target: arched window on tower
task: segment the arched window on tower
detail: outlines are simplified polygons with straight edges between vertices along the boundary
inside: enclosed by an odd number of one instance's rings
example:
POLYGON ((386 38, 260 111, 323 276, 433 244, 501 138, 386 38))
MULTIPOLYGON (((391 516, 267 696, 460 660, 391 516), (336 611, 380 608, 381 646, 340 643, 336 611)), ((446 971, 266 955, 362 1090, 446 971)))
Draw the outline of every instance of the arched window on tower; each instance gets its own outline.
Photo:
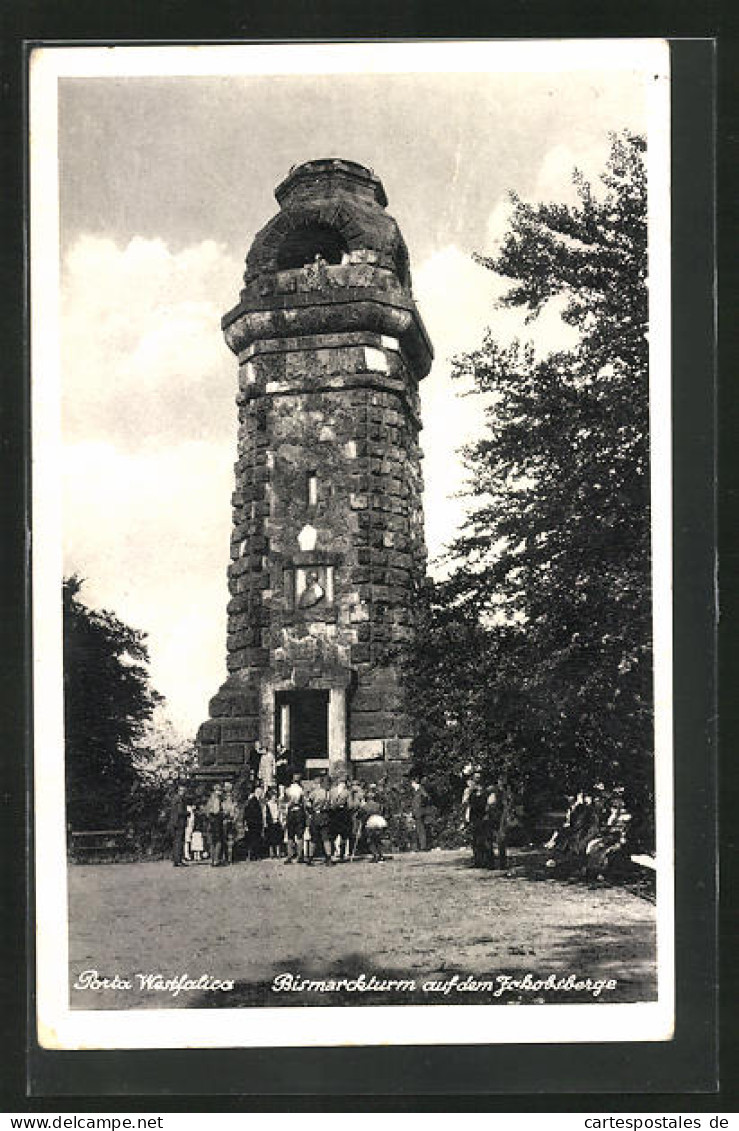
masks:
POLYGON ((348 246, 341 233, 328 225, 317 223, 311 223, 293 229, 284 237, 276 258, 276 270, 283 270, 301 268, 313 262, 319 254, 328 264, 341 264, 343 254, 348 253, 348 246))

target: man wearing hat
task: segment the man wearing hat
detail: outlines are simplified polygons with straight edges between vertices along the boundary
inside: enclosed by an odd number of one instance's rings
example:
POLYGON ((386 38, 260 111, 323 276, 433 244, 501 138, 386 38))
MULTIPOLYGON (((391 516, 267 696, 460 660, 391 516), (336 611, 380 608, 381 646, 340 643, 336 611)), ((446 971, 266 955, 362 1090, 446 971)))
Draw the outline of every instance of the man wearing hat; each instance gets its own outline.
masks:
POLYGON ((486 817, 488 794, 482 785, 482 775, 478 772, 473 772, 463 796, 463 803, 470 829, 473 859, 473 867, 488 867, 490 860, 490 852, 488 842, 488 824, 486 817))
POLYGON ((208 848, 212 867, 222 863, 223 849, 223 792, 221 784, 215 784, 212 790, 205 808, 207 822, 208 848))
POLYGON ((431 800, 428 792, 418 777, 412 777, 411 782, 411 810, 415 826, 417 845, 418 849, 423 852, 428 851, 429 845, 428 819, 430 814, 431 800))
POLYGON ((172 837, 172 857, 174 867, 186 866, 184 859, 185 833, 187 824, 188 812, 185 794, 185 789, 184 785, 179 785, 171 805, 169 826, 172 837))

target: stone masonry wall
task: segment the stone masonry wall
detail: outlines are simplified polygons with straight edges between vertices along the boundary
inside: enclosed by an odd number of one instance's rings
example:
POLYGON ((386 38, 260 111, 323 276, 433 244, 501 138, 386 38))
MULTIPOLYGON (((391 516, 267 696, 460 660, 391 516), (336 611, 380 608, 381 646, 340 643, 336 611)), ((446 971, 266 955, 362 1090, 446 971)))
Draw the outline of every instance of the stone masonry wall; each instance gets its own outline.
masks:
POLYGON ((197 733, 202 771, 232 773, 242 766, 255 739, 270 740, 277 690, 305 687, 346 690, 348 758, 367 777, 401 764, 410 752, 411 726, 402 713, 395 659, 412 634, 414 590, 425 571, 418 381, 428 370, 432 353, 410 291, 407 251, 396 223, 383 209, 386 201, 380 180, 360 166, 331 159, 311 162, 292 172, 277 190, 281 211, 254 237, 239 305, 223 319, 227 342, 239 358, 239 424, 228 585, 227 679, 210 703, 208 720, 197 733), (313 229, 319 234, 332 225, 346 250, 340 262, 314 261, 305 242, 313 229), (323 583, 333 591, 318 604, 304 608, 296 598, 296 577, 304 579, 309 568, 322 570, 323 583), (280 268, 283 241, 306 253, 305 267, 280 268))

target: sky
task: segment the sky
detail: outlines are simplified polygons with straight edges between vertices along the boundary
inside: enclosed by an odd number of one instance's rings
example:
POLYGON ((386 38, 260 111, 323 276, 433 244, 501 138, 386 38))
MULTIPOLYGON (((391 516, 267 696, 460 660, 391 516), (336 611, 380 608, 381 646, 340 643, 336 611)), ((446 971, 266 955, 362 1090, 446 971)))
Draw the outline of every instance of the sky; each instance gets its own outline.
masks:
POLYGON ((65 77, 58 84, 64 570, 86 578, 83 597, 149 634, 152 683, 167 699, 171 720, 184 733, 194 732, 225 675, 226 602, 236 428, 237 364, 220 334, 220 316, 238 301, 246 252, 256 231, 278 210, 272 192, 294 163, 337 155, 369 165, 379 175, 410 250, 414 295, 436 351, 433 369, 422 385, 426 533, 433 570, 464 517, 463 468, 457 449, 482 430, 481 410, 474 397, 460 397, 450 378, 450 357, 478 345, 487 326, 502 343, 518 336, 532 338, 541 352, 571 343, 571 333, 551 307, 533 327, 524 327, 519 313, 494 308, 506 284, 472 261, 473 252, 491 253, 505 231, 511 190, 530 200, 572 200, 571 168, 595 178, 607 158, 609 131, 646 129, 645 80, 640 69, 591 69, 585 43, 579 70, 558 67, 552 44, 552 70, 360 73, 65 77))

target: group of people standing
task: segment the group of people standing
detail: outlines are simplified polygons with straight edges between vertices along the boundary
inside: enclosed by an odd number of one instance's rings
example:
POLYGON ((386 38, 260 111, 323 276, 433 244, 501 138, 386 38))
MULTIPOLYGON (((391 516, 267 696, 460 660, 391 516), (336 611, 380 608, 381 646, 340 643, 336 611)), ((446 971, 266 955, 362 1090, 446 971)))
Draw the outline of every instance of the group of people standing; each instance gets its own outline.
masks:
MULTIPOLYGON (((229 781, 212 785, 208 798, 198 804, 188 803, 185 787, 179 788, 173 802, 170 823, 175 867, 207 858, 212 866, 226 865, 234 862, 235 845, 246 859, 281 858, 285 864, 302 863, 309 865, 320 858, 328 865, 353 858, 358 850, 368 850, 373 863, 383 861, 383 840, 389 827, 382 792, 377 785, 353 781, 346 775, 303 782, 301 773, 292 771, 286 750, 279 747, 274 755, 257 743, 249 756, 247 781, 241 790, 229 781)), ((430 798, 421 782, 413 779, 410 809, 420 850, 428 849, 430 798)))
POLYGON ((473 771, 468 779, 462 798, 465 819, 470 831, 473 867, 495 869, 497 856, 497 866, 501 869, 507 868, 507 838, 513 812, 512 793, 503 781, 499 780, 496 785, 484 785, 481 771, 473 771))
POLYGON ((285 864, 300 863, 311 864, 319 854, 327 865, 353 857, 363 832, 374 863, 383 860, 382 839, 387 826, 377 787, 372 785, 366 787, 341 777, 333 784, 328 776, 323 778, 312 788, 304 787, 297 773, 283 796, 286 851, 285 864))

